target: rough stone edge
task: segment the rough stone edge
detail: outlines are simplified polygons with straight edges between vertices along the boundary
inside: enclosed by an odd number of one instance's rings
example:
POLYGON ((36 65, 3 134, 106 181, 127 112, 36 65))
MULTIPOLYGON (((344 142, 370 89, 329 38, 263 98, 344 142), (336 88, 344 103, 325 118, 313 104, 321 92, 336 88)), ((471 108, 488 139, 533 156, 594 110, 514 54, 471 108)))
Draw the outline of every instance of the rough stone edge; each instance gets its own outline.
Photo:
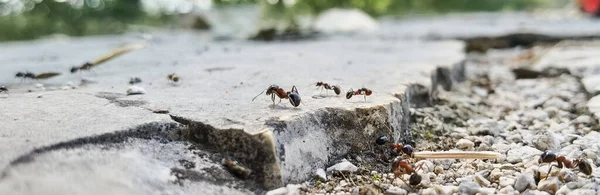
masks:
POLYGON ((310 178, 313 171, 319 168, 323 168, 350 154, 358 155, 375 151, 373 141, 377 137, 384 135, 391 136, 396 143, 414 144, 410 121, 410 108, 430 105, 439 85, 445 90, 451 90, 453 81, 465 81, 465 59, 455 64, 450 68, 443 66, 436 67, 431 74, 431 91, 423 84, 410 84, 405 91, 394 95, 399 99, 390 103, 367 108, 344 109, 327 107, 284 121, 273 119, 267 120, 265 124, 267 128, 257 134, 250 134, 241 129, 219 129, 201 122, 193 121, 180 116, 171 115, 172 119, 187 126, 181 135, 187 140, 202 144, 235 159, 254 172, 249 179, 253 179, 269 190, 283 186, 288 183, 297 183, 302 182, 310 178))

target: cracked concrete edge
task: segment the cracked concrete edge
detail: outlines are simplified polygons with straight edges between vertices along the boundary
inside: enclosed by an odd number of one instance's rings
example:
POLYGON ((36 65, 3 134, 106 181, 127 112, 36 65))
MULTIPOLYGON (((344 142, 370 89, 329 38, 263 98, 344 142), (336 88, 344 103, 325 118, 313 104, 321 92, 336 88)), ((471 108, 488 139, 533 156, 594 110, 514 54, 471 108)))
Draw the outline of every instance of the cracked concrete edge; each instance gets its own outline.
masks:
POLYGON ((213 150, 238 160, 242 165, 247 167, 254 173, 249 176, 268 190, 281 187, 289 183, 297 183, 304 182, 312 176, 313 171, 319 168, 325 168, 341 158, 350 154, 359 156, 366 152, 373 153, 377 150, 373 140, 382 135, 389 135, 396 143, 415 144, 411 131, 410 108, 431 105, 431 96, 440 85, 445 90, 451 90, 453 82, 459 82, 465 80, 465 61, 463 60, 449 67, 445 66, 438 66, 431 73, 431 90, 424 84, 415 83, 408 85, 403 92, 394 95, 399 99, 389 103, 368 108, 343 109, 327 107, 287 120, 272 119, 265 122, 266 128, 255 134, 250 134, 241 129, 219 129, 201 122, 191 120, 181 116, 170 115, 173 120, 186 126, 183 130, 181 136, 189 141, 205 145, 213 150))
MULTIPOLYGON (((28 153, 22 155, 11 161, 5 170, 10 168, 10 167, 33 162, 38 155, 57 150, 77 148, 89 144, 108 144, 125 142, 128 138, 157 139, 170 140, 172 129, 177 129, 179 124, 175 123, 152 122, 150 123, 142 124, 138 126, 125 130, 93 136, 84 137, 58 143, 42 147, 37 148, 28 153)), ((6 172, 4 170, 0 176, 0 180, 6 176, 6 172)))

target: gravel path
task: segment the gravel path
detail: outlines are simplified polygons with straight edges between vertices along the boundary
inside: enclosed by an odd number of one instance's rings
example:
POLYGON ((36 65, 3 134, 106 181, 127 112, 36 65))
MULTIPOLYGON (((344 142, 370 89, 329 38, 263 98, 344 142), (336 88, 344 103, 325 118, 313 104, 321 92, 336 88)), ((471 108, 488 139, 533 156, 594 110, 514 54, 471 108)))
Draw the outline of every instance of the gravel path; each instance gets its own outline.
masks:
MULTIPOLYGON (((305 194, 467 194, 600 194, 598 190, 600 172, 596 168, 600 163, 600 136, 598 122, 588 111, 586 105, 588 96, 577 77, 567 74, 551 77, 528 79, 517 79, 511 70, 503 63, 510 59, 506 55, 500 59, 483 56, 468 61, 467 66, 468 80, 458 85, 450 92, 440 91, 436 105, 411 110, 414 122, 413 129, 418 136, 415 151, 439 151, 456 150, 479 151, 495 151, 503 155, 497 160, 423 160, 412 163, 415 167, 423 164, 422 169, 417 171, 423 179, 419 185, 411 186, 401 180, 409 181, 410 175, 404 174, 402 179, 396 177, 389 171, 375 171, 372 164, 363 164, 359 163, 355 166, 348 162, 341 162, 337 168, 343 172, 318 170, 315 179, 302 185, 293 185, 270 192, 269 194, 279 194, 299 192, 305 194), (552 168, 549 175, 550 163, 538 163, 540 158, 545 151, 550 151, 569 160, 581 159, 589 164, 592 169, 591 175, 584 174, 580 168, 552 168)), ((394 156, 389 156, 389 159, 383 159, 381 163, 390 162, 394 156)), ((390 147, 382 144, 381 148, 390 147)))

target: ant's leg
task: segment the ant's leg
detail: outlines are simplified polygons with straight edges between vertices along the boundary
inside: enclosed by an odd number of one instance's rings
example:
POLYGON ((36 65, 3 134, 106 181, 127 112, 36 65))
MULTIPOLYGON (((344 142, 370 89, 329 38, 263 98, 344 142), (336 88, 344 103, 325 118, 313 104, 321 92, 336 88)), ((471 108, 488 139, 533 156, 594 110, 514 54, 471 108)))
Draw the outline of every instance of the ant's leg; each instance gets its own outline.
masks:
POLYGON ((366 103, 366 95, 362 95, 364 96, 364 100, 366 103))
POLYGON ((273 94, 271 94, 271 98, 273 103, 273 107, 275 105, 274 101, 275 99, 275 95, 273 94))

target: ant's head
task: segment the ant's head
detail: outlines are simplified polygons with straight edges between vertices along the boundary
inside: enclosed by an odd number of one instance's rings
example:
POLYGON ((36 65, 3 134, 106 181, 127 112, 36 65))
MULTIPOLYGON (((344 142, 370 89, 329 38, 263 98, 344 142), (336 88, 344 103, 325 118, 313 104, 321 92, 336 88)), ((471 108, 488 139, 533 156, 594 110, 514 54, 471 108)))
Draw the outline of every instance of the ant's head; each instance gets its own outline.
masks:
POLYGON ((4 86, 0 86, 0 91, 8 91, 8 88, 4 86))
POLYGON ((75 66, 71 68, 70 71, 72 73, 76 73, 79 69, 79 67, 75 67, 75 66))
POLYGON ((276 90, 280 88, 278 85, 272 84, 274 85, 269 86, 268 90, 276 90))
POLYGON ((549 150, 541 154, 539 159, 538 162, 541 163, 546 163, 555 161, 557 157, 557 155, 553 152, 549 150))
POLYGON ((414 148, 410 145, 404 145, 404 146, 399 144, 394 143, 392 146, 398 153, 401 152, 407 154, 407 155, 412 157, 413 155, 414 148))
POLYGON ((25 73, 21 72, 17 72, 15 76, 16 77, 24 77, 25 75, 25 73))
POLYGON ((320 81, 316 83, 316 86, 320 86, 324 84, 324 82, 320 81))
POLYGON ((87 62, 83 64, 80 69, 87 69, 91 68, 91 67, 93 64, 89 62, 87 62))
POLYGON ((414 148, 410 145, 404 145, 402 149, 402 152, 412 157, 413 156, 414 148))
POLYGON ((363 87, 361 90, 365 93, 365 95, 369 96, 370 95, 372 94, 372 90, 368 89, 363 87))
POLYGON ((376 139, 375 143, 378 145, 383 145, 388 142, 389 142, 389 138, 387 136, 383 135, 376 139))

